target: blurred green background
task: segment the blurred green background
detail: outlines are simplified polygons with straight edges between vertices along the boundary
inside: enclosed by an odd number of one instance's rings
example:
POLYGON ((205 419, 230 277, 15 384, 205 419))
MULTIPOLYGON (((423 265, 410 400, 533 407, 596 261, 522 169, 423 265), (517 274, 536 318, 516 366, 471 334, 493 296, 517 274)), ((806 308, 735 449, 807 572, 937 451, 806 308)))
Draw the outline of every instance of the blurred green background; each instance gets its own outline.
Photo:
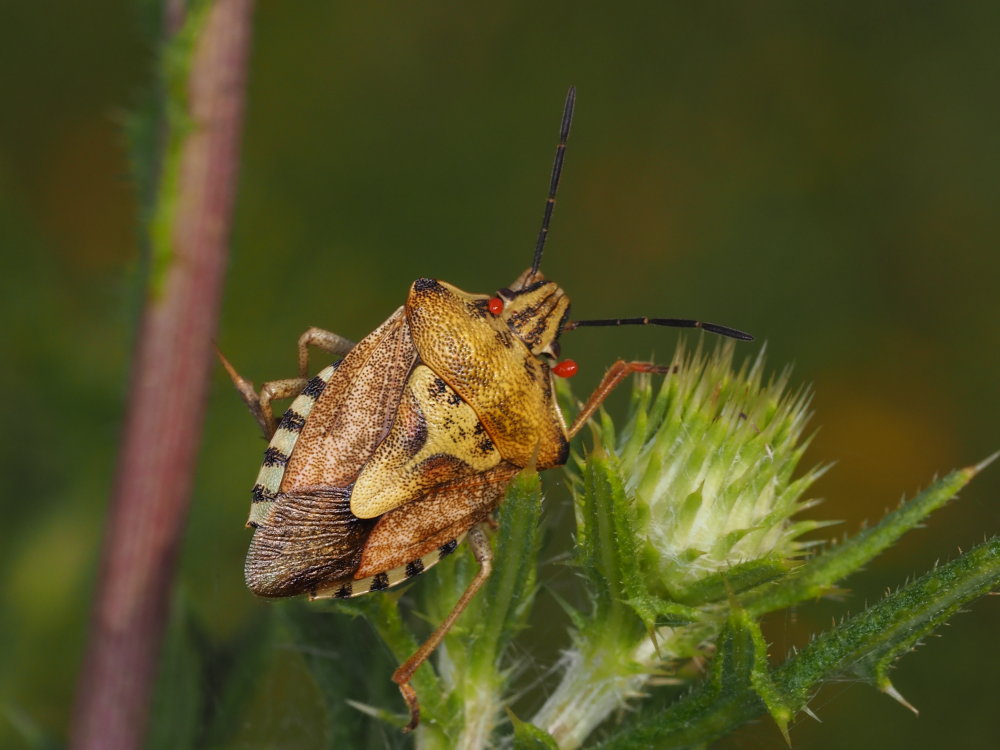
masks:
MULTIPOLYGON (((690 316, 737 326, 757 334, 774 370, 793 363, 793 382, 814 384, 816 436, 807 460, 838 462, 815 489, 827 501, 812 513, 842 520, 851 532, 951 467, 976 462, 999 447, 1000 197, 998 3, 488 3, 283 3, 265 0, 258 4, 239 198, 219 344, 244 375, 258 381, 293 375, 296 336, 314 324, 359 340, 401 303, 412 279, 429 275, 481 293, 507 285, 531 260, 565 88, 578 86, 578 109, 544 269, 572 295, 576 317, 636 315, 690 316)), ((6 272, 3 296, 3 542, 0 552, 0 703, 8 720, 29 720, 56 738, 63 736, 80 659, 113 470, 139 292, 138 208, 123 132, 124 117, 150 93, 156 55, 133 4, 50 0, 1 8, 0 240, 6 272)), ((824 723, 802 720, 791 732, 797 748, 997 747, 998 599, 986 599, 899 666, 893 682, 922 712, 918 719, 869 687, 847 683, 824 689, 811 705, 824 723)), ((216 371, 177 590, 214 643, 225 644, 267 610, 242 587, 242 560, 249 537, 243 523, 262 445, 252 421, 220 370, 216 371)), ((842 611, 854 611, 908 577, 1000 530, 1000 467, 975 480, 964 496, 870 567, 841 602, 807 607, 768 624, 778 658, 842 611)), ((698 335, 666 330, 582 331, 566 336, 562 348, 584 370, 575 385, 583 395, 615 357, 667 359, 679 338, 695 344, 698 335)), ((728 748, 780 747, 778 733, 763 720, 723 743, 728 748)), ((552 536, 570 538, 568 501, 558 476, 551 476, 552 536)), ((537 623, 534 637, 562 643, 564 628, 537 623)), ((0 748, 20 746, 11 724, 0 715, 0 748)))

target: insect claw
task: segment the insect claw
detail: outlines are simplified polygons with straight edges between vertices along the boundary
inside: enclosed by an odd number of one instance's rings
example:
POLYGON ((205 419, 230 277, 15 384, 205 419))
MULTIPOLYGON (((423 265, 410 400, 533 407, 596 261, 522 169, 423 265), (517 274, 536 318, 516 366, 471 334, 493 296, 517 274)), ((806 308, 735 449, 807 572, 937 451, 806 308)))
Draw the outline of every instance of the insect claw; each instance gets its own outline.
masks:
POLYGON ((655 374, 673 374, 677 373, 679 369, 679 365, 665 365, 661 366, 657 365, 649 366, 649 369, 644 371, 655 374))
POLYGON ((213 344, 216 353, 232 382, 262 430, 265 439, 270 440, 275 430, 273 418, 269 419, 262 409, 261 397, 256 391, 252 382, 242 377, 217 347, 213 344))
POLYGON ((410 686, 408 682, 403 683, 399 683, 399 689, 410 711, 410 721, 402 730, 403 733, 410 733, 418 726, 420 719, 420 713, 419 702, 415 690, 410 686))
POLYGON ((247 380, 240 375, 214 343, 213 347, 218 357, 234 385, 241 394, 247 399, 249 393, 249 398, 255 401, 258 399, 252 382, 247 380))

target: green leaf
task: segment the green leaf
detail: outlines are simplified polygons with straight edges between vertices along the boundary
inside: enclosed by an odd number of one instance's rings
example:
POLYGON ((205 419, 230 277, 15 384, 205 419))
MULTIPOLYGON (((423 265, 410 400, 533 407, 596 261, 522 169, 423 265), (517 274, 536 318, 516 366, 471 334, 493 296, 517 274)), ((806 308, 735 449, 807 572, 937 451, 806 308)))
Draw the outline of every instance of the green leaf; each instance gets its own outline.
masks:
MULTIPOLYGON (((385 728, 360 712, 371 713, 348 699, 364 696, 365 701, 383 711, 381 718, 393 727, 393 735, 408 721, 399 691, 389 678, 397 663, 386 656, 367 626, 343 617, 343 604, 326 601, 318 602, 298 601, 282 607, 279 637, 290 644, 288 658, 301 657, 322 699, 323 714, 312 718, 324 731, 325 743, 315 739, 314 745, 331 748, 384 745, 385 728)), ((372 610, 395 608, 394 596, 373 596, 355 600, 351 604, 367 599, 372 610)), ((439 707, 430 699, 426 709, 432 713, 439 707)), ((386 621, 398 624, 398 620, 390 615, 386 621)), ((421 685, 415 677, 414 684, 421 685)))
POLYGON ((604 627, 612 620, 622 627, 628 627, 623 604, 628 601, 637 607, 633 610, 644 620, 647 630, 655 624, 655 606, 650 608, 651 596, 641 569, 634 517, 634 506, 626 497, 621 479, 612 460, 601 456, 590 456, 583 470, 583 483, 577 498, 578 520, 577 559, 587 578, 594 603, 593 621, 604 627))
POLYGON ((474 642, 478 660, 493 664, 513 635, 522 628, 534 597, 537 558, 540 541, 541 499, 540 475, 533 471, 524 471, 514 479, 498 512, 498 527, 494 543, 494 568, 475 605, 482 623, 474 642))
MULTIPOLYGON (((426 711, 419 730, 421 747, 481 746, 489 743, 495 725, 501 720, 511 670, 504 657, 510 641, 524 626, 536 593, 536 566, 540 541, 541 485, 537 472, 525 470, 514 478, 497 512, 497 530, 492 536, 493 558, 491 575, 457 620, 435 657, 439 677, 436 682, 438 708, 426 711), (426 735, 431 724, 439 736, 432 738, 426 735)), ((422 606, 429 624, 436 626, 448 615, 478 570, 478 565, 467 551, 436 567, 429 580, 421 582, 422 606)), ((414 684, 423 705, 425 689, 414 684)), ((424 665, 420 670, 431 674, 430 666, 424 665)))
POLYGON ((791 747, 791 742, 788 729, 789 722, 793 719, 796 713, 796 708, 788 703, 787 698, 771 676, 767 656, 767 648, 759 624, 750 618, 746 611, 740 610, 732 616, 740 618, 740 625, 749 633, 753 643, 755 659, 750 678, 750 683, 754 691, 763 702, 786 742, 791 747))
MULTIPOLYGON (((305 603, 306 607, 313 609, 328 608, 366 619, 393 655, 393 665, 383 671, 373 672, 370 658, 364 678, 338 687, 336 679, 328 685, 324 679, 319 679, 321 687, 327 687, 331 692, 328 698, 343 701, 348 697, 365 695, 368 703, 354 703, 353 707, 383 720, 400 729, 408 723, 409 717, 397 688, 389 679, 393 669, 414 654, 421 643, 406 624, 399 606, 400 600, 417 585, 432 586, 435 576, 433 572, 409 586, 347 600, 329 600, 305 603), (392 707, 397 713, 386 712, 386 707, 392 707), (368 686, 368 691, 358 689, 363 684, 368 686)), ((430 662, 424 662, 409 681, 419 697, 422 719, 420 732, 438 732, 441 725, 447 723, 448 711, 443 687, 430 662)), ((453 556, 434 568, 438 574, 457 561, 453 556)), ((344 650, 348 653, 358 647, 350 642, 344 650)), ((346 675, 334 675, 342 680, 346 675)), ((370 648, 361 653, 370 653, 370 648)))
POLYGON ((667 625, 672 626, 688 625, 703 619, 703 613, 699 609, 675 602, 669 601, 655 595, 647 594, 634 597, 625 601, 636 613, 648 628, 667 625))
POLYGON ((838 674, 849 673, 860 676, 886 692, 891 686, 885 674, 891 663, 960 610, 962 606, 1000 585, 1000 537, 995 537, 950 562, 939 566, 831 630, 817 637, 801 651, 776 670, 775 679, 796 704, 801 706, 821 680, 838 674))
POLYGON ((915 527, 934 511, 942 507, 982 469, 996 456, 978 465, 954 471, 932 485, 918 496, 887 515, 876 525, 812 558, 790 574, 771 584, 767 584, 740 597, 741 605, 756 616, 791 606, 799 602, 826 594, 835 583, 855 572, 890 546, 905 533, 915 527))
POLYGON ((789 573, 790 563, 782 555, 773 555, 733 566, 728 570, 709 575, 689 585, 678 593, 678 599, 690 605, 701 605, 706 603, 720 601, 726 598, 770 581, 776 581, 789 573))
POLYGON ((532 724, 518 719, 512 712, 508 711, 508 715, 513 727, 513 750, 558 750, 558 746, 554 739, 548 733, 532 724))
POLYGON ((824 681, 847 674, 859 675, 898 699, 898 694, 884 675, 891 663, 974 599, 1000 586, 1000 537, 995 537, 947 564, 938 567, 836 627, 814 639, 808 646, 771 672, 765 670, 763 640, 749 614, 734 613, 718 641, 718 651, 707 678, 690 693, 659 714, 620 731, 600 747, 615 748, 681 748, 697 746, 722 737, 767 709, 782 729, 796 712, 804 708, 810 696, 824 681))
POLYGON ((735 613, 719 636, 717 651, 705 680, 687 695, 653 718, 638 722, 616 734, 597 747, 618 750, 643 750, 650 747, 665 748, 696 747, 723 735, 760 711, 762 707, 760 699, 751 686, 751 679, 760 662, 759 632, 743 613, 735 613))

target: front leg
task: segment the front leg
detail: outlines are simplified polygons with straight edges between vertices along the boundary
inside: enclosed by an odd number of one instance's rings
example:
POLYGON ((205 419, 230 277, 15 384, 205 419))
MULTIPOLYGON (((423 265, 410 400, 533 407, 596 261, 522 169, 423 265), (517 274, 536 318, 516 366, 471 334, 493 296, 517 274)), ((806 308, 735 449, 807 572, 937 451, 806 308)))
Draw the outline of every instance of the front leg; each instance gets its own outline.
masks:
POLYGON ((618 386, 627 376, 633 373, 650 373, 665 374, 675 370, 670 366, 662 366, 647 362, 627 362, 623 360, 617 360, 608 370, 574 421, 568 432, 570 438, 574 437, 601 405, 614 388, 618 386))

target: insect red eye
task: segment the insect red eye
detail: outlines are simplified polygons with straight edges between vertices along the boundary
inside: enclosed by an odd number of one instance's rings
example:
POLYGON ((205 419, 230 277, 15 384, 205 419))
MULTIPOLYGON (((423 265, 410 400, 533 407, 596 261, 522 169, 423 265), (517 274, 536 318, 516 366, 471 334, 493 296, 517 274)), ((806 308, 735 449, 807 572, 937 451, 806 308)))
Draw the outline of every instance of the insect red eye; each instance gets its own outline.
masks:
POLYGON ((488 309, 493 315, 498 316, 504 311, 504 301, 499 297, 493 297, 489 299, 488 305, 488 309))
POLYGON ((559 377, 571 377, 577 373, 579 368, 577 364, 574 360, 566 359, 552 367, 552 372, 559 377))

